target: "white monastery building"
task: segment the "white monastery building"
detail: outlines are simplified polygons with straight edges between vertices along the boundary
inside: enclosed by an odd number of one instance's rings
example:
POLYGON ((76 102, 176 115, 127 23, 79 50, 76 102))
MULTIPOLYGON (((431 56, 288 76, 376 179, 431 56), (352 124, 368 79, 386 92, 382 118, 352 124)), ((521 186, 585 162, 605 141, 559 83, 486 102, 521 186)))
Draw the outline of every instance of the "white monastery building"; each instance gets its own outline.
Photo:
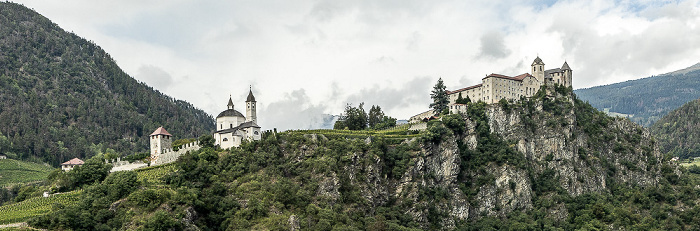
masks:
POLYGON ((234 147, 239 147, 243 139, 256 140, 260 140, 261 138, 260 126, 257 125, 256 102, 251 89, 248 94, 245 106, 246 108, 246 116, 234 109, 234 106, 231 97, 228 102, 227 109, 219 114, 216 118, 216 132, 214 132, 213 137, 215 141, 215 145, 219 145, 223 149, 234 147))
MULTIPOLYGON (((457 112, 465 110, 467 105, 455 104, 460 95, 464 98, 468 97, 473 102, 481 101, 489 104, 498 103, 501 99, 512 100, 517 100, 521 97, 531 97, 537 93, 541 86, 550 84, 555 85, 561 85, 567 87, 571 87, 572 81, 572 70, 565 60, 561 68, 557 68, 546 70, 544 62, 538 56, 531 65, 530 73, 521 74, 513 77, 499 74, 491 74, 481 79, 483 83, 451 91, 446 91, 450 102, 448 106, 451 113, 457 112)), ((434 115, 431 110, 414 116, 410 118, 409 122, 418 122, 434 115)))

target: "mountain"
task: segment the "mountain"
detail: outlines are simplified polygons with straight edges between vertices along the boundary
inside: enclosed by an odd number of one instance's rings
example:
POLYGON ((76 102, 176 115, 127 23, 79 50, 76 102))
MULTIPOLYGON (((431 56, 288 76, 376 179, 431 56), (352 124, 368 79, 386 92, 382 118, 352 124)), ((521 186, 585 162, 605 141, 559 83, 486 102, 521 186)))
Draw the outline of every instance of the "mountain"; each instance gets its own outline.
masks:
POLYGON ((654 122, 673 110, 690 101, 695 99, 700 98, 700 63, 687 68, 661 75, 607 85, 575 90, 579 98, 588 102, 599 110, 605 111, 612 115, 624 116, 637 123, 647 127, 651 126, 654 122))
POLYGON ((55 165, 74 157, 84 158, 112 149, 123 155, 148 150, 148 135, 160 126, 164 126, 178 138, 198 137, 215 129, 214 120, 210 115, 186 102, 172 98, 132 78, 119 68, 110 55, 93 43, 63 30, 46 18, 22 5, 0 1, 0 152, 21 159, 39 159, 55 165))
MULTIPOLYGON (((532 98, 514 103, 493 104, 469 103, 464 115, 452 114, 430 122, 420 134, 404 131, 381 134, 359 131, 329 130, 266 132, 261 140, 242 144, 240 148, 225 150, 208 147, 181 156, 169 174, 159 179, 141 180, 138 172, 118 172, 108 176, 100 183, 86 186, 80 200, 73 205, 55 208, 49 214, 29 221, 34 228, 85 230, 415 230, 692 230, 700 228, 697 180, 661 156, 649 132, 627 119, 610 117, 575 97, 568 88, 549 89, 532 98)), ((74 178, 86 174, 84 169, 81 174, 67 175, 74 178)))
POLYGON ((649 129, 656 138, 658 142, 660 150, 664 153, 670 153, 683 159, 700 156, 700 99, 696 99, 672 111, 653 124, 649 129))

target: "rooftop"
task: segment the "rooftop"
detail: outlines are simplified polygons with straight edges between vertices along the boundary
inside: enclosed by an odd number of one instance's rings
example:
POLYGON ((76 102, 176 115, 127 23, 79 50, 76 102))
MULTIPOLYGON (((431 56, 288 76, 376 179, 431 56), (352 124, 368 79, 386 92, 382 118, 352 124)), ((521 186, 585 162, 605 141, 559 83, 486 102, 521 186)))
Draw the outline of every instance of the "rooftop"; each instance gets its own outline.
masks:
POLYGON ((161 126, 162 127, 160 127, 153 132, 150 136, 160 135, 173 136, 169 133, 161 126))
POLYGON ((80 165, 84 164, 84 161, 83 161, 78 158, 74 158, 66 162, 62 163, 62 165, 80 165))

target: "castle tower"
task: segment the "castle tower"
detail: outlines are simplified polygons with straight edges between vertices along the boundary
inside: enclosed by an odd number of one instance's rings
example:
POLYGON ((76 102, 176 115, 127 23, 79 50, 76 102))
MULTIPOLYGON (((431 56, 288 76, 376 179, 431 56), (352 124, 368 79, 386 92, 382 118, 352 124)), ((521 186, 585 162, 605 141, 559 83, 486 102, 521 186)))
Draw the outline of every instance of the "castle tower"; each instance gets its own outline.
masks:
POLYGON ((172 147, 172 135, 169 133, 161 126, 153 132, 150 136, 151 158, 153 159, 159 155, 163 153, 163 150, 170 150, 172 147))
POLYGON ((246 105, 246 122, 251 121, 254 123, 257 123, 256 104, 255 97, 254 98, 252 91, 252 87, 249 91, 249 95, 247 96, 246 105))
POLYGON ((541 83, 539 84, 544 84, 544 75, 545 71, 544 66, 545 65, 538 55, 531 65, 532 69, 532 76, 533 76, 541 83))
POLYGON ((566 63, 566 60, 561 69, 563 71, 563 75, 562 79, 563 81, 562 85, 568 87, 572 86, 572 71, 567 62, 566 63))

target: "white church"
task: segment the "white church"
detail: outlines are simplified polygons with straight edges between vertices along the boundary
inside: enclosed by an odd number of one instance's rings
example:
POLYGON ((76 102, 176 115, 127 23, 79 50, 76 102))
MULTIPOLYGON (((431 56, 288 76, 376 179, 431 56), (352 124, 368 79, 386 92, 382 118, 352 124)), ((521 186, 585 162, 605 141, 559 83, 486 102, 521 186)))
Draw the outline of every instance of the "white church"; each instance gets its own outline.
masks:
POLYGON ((223 149, 234 147, 239 147, 243 139, 257 140, 261 140, 261 127, 257 125, 256 102, 251 89, 245 102, 246 116, 234 109, 233 99, 229 98, 227 109, 219 114, 216 118, 216 123, 217 129, 213 136, 216 145, 223 149))

